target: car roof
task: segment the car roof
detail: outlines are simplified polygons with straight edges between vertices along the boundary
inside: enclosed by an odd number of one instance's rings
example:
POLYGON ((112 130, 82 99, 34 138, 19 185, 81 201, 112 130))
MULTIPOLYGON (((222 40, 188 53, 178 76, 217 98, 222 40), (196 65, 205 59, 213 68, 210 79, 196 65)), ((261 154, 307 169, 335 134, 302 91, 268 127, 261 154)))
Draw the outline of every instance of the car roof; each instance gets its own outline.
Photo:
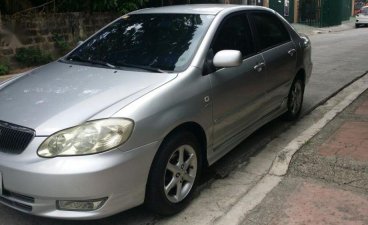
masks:
POLYGON ((251 9, 265 9, 264 7, 256 6, 235 5, 231 4, 190 4, 186 5, 182 5, 168 6, 153 8, 147 8, 139 10, 129 13, 130 14, 146 14, 165 13, 172 14, 170 13, 177 14, 204 14, 215 15, 222 11, 226 9, 234 8, 251 9))

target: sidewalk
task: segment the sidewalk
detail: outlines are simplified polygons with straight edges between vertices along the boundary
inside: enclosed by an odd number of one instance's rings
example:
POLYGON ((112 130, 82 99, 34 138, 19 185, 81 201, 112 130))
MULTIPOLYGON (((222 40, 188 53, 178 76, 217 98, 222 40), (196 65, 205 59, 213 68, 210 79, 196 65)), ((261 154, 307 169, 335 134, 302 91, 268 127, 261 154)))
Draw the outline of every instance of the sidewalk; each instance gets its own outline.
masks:
POLYGON ((11 77, 15 75, 3 75, 1 76, 0 77, 0 82, 4 81, 11 78, 11 77))
POLYGON ((287 174, 277 187, 270 192, 257 207, 245 216, 244 225, 259 225, 270 224, 274 225, 303 224, 323 225, 327 224, 342 225, 361 225, 368 224, 368 89, 363 94, 326 126, 294 155, 287 174))
POLYGON ((314 27, 302 24, 296 23, 291 24, 299 33, 303 33, 307 35, 312 35, 324 33, 334 32, 338 32, 346 30, 355 29, 355 17, 350 17, 350 20, 344 21, 343 21, 341 25, 336 26, 319 28, 320 27, 314 27))
POLYGON ((29 67, 27 68, 18 69, 13 71, 12 70, 12 74, 2 75, 0 75, 0 82, 4 81, 13 77, 14 76, 21 75, 21 74, 29 72, 34 69, 38 67, 29 67))

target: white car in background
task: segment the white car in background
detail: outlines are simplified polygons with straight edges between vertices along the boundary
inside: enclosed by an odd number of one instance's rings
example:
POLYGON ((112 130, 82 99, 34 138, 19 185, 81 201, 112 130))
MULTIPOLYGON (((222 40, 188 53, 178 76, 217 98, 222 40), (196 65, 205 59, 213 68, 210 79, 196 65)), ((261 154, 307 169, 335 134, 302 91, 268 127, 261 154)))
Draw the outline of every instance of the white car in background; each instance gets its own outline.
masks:
POLYGON ((365 26, 363 25, 368 25, 368 6, 365 6, 361 8, 359 12, 356 16, 356 20, 355 24, 356 28, 358 28, 362 25, 365 26))

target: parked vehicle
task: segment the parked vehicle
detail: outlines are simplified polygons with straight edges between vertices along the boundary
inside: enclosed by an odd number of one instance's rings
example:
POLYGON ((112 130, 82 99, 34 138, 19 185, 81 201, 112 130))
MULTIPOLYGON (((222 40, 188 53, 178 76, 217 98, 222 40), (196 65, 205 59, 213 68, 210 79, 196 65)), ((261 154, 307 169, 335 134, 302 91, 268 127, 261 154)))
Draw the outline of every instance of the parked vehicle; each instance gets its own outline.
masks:
POLYGON ((105 217, 145 203, 148 208, 163 215, 175 214, 185 207, 191 199, 196 188, 203 167, 213 164, 258 128, 282 114, 288 120, 298 119, 302 107, 304 88, 310 77, 312 69, 310 40, 306 36, 298 34, 277 12, 266 8, 230 5, 188 5, 146 9, 133 12, 119 18, 99 31, 63 58, 24 75, 0 84, 0 202, 20 211, 40 216, 71 219, 91 219, 105 217))
POLYGON ((361 8, 356 16, 356 21, 355 25, 357 29, 358 28, 362 25, 365 26, 363 25, 368 25, 368 6, 365 6, 361 8))

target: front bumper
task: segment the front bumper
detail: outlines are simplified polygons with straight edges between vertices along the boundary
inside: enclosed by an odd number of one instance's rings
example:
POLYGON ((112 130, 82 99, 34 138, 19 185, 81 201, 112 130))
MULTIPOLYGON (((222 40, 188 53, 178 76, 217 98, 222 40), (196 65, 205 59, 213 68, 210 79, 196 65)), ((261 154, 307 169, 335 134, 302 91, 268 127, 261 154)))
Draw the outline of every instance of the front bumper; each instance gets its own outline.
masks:
POLYGON ((364 16, 366 17, 357 17, 355 23, 358 24, 368 24, 368 16, 364 16))
POLYGON ((99 154, 86 156, 64 157, 58 157, 50 159, 39 158, 36 154, 36 149, 42 143, 45 138, 37 137, 32 142, 22 154, 18 155, 12 155, 0 153, 0 178, 3 184, 0 196, 0 202, 18 210, 31 214, 48 217, 70 219, 93 219, 102 218, 142 204, 144 201, 146 184, 151 164, 155 154, 159 146, 159 142, 155 142, 129 151, 123 151, 119 149, 99 154), (65 211, 57 209, 56 200, 83 200, 100 199, 103 198, 108 198, 102 207, 94 211, 65 211))

